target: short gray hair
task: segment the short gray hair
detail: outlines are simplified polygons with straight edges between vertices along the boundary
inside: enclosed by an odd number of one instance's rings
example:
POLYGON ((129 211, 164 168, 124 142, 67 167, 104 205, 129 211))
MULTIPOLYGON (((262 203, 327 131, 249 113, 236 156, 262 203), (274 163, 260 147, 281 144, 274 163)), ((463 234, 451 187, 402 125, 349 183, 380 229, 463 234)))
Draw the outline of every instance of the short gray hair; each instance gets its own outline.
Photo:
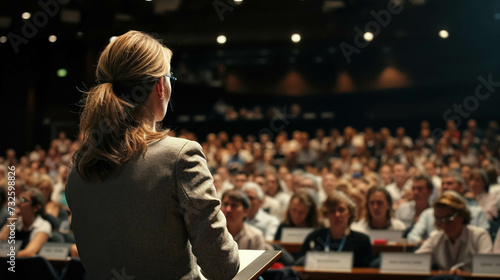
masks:
POLYGON ((251 182, 245 182, 242 187, 242 191, 253 190, 255 190, 257 194, 257 197, 261 202, 264 198, 264 194, 261 188, 257 183, 251 182))
POLYGON ((317 179, 314 175, 309 173, 306 173, 302 176, 301 181, 305 179, 309 179, 312 180, 312 181, 317 192, 319 191, 319 184, 317 179))

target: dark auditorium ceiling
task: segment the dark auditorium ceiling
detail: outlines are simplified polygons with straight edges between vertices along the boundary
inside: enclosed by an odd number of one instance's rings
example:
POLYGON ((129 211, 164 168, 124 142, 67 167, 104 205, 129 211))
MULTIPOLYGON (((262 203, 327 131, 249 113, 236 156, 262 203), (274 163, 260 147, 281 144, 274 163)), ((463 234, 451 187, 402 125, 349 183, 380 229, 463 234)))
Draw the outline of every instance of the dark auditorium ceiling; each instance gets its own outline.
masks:
POLYGON ((353 78, 365 79, 363 75, 376 75, 381 72, 380 66, 395 65, 402 71, 408 71, 415 84, 424 83, 463 81, 467 77, 476 77, 477 73, 498 71, 500 40, 500 1, 449 0, 244 0, 239 4, 229 0, 46 0, 39 1, 18 0, 0 2, 0 37, 13 33, 21 35, 25 23, 20 16, 26 11, 33 15, 28 21, 43 20, 44 6, 56 5, 57 13, 38 29, 35 36, 19 44, 19 55, 11 56, 13 49, 9 41, 0 45, 0 61, 3 56, 15 66, 17 61, 35 64, 40 53, 53 52, 69 61, 68 57, 89 53, 93 54, 87 63, 86 77, 88 82, 91 66, 97 58, 97 54, 108 43, 111 36, 122 34, 131 29, 142 30, 157 34, 163 38, 164 43, 176 52, 174 64, 184 59, 197 67, 214 66, 221 62, 231 66, 276 66, 293 64, 315 65, 313 76, 320 77, 323 72, 348 70, 353 78), (356 28, 364 31, 369 24, 380 28, 373 41, 368 43, 361 39, 365 46, 355 45, 356 28), (389 20, 386 16, 392 3, 401 4, 401 9, 397 14, 391 13, 389 20), (351 47, 350 64, 341 50, 342 43, 351 47), (292 43, 290 36, 294 33, 300 33, 302 40, 297 44, 292 43), (227 44, 218 45, 215 38, 222 34, 227 37, 227 44), (448 30, 449 38, 443 39, 438 36, 439 30, 448 30), (47 38, 51 35, 57 35, 56 44, 49 43, 47 38))
MULTIPOLYGON (((351 42, 355 34, 354 27, 363 28, 366 23, 374 20, 373 14, 387 9, 389 1, 369 0, 244 0, 239 6, 231 0, 156 0, 150 1, 136 0, 42 0, 48 2, 67 4, 57 4, 61 11, 55 16, 50 18, 49 23, 41 28, 37 38, 55 32, 62 40, 73 41, 81 39, 76 32, 83 32, 84 39, 98 42, 131 29, 146 30, 159 33, 166 39, 166 43, 185 46, 194 45, 214 45, 217 34, 225 34, 228 38, 228 44, 239 44, 254 45, 274 43, 290 43, 290 35, 295 32, 300 33, 304 42, 325 42, 338 43, 342 41, 351 42), (218 13, 216 7, 228 10, 218 13)), ((436 40, 438 31, 447 28, 450 32, 450 38, 463 36, 476 25, 483 25, 485 35, 495 29, 497 36, 500 23, 500 3, 496 1, 412 0, 393 0, 397 3, 402 3, 402 11, 391 18, 386 27, 383 27, 375 43, 385 45, 389 48, 401 44, 425 45, 426 42, 436 40)), ((17 0, 15 1, 1 1, 0 6, 0 35, 5 35, 9 32, 19 33, 22 24, 21 14, 27 11, 33 14, 43 10, 37 1, 17 0)))

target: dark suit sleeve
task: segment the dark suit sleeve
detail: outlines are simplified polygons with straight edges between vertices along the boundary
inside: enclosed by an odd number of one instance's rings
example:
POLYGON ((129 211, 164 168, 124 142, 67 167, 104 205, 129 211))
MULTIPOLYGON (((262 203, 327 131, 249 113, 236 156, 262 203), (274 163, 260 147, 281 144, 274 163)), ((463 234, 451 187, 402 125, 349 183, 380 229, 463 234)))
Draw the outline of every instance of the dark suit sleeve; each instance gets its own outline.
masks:
POLYGON ((239 260, 237 244, 227 230, 225 217, 220 210, 220 200, 216 198, 216 191, 213 185, 213 179, 208 168, 205 157, 199 144, 190 140, 180 151, 175 169, 177 181, 177 188, 180 206, 184 214, 185 225, 192 245, 192 251, 197 258, 197 262, 206 278, 211 279, 231 279, 237 274, 239 267, 239 260))
POLYGON ((357 243, 356 244, 356 249, 354 253, 355 254, 354 261, 354 267, 369 267, 372 260, 372 249, 370 240, 368 236, 364 234, 360 233, 357 233, 356 236, 355 240, 352 241, 357 243))

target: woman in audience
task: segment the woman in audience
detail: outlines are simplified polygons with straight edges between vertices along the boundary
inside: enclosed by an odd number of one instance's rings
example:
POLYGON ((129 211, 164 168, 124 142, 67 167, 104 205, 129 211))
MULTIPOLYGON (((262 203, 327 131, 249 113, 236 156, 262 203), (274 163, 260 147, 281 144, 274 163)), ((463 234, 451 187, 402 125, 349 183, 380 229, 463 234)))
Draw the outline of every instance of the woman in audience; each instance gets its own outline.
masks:
POLYGON ((469 187, 470 191, 465 194, 465 196, 470 198, 474 198, 481 207, 485 213, 488 220, 491 221, 498 217, 498 199, 495 194, 489 193, 489 185, 488 178, 486 172, 482 169, 473 169, 471 172, 469 182, 469 187))
POLYGON ((360 220, 360 221, 353 223, 352 228, 354 230, 368 234, 371 229, 403 230, 407 229, 406 228, 405 224, 401 221, 393 217, 393 211, 392 198, 388 191, 383 187, 371 187, 367 193, 366 214, 367 212, 366 218, 360 220))
POLYGON ((282 233, 282 229, 286 227, 311 228, 318 228, 319 222, 317 208, 314 198, 310 195, 308 190, 300 189, 294 193, 290 199, 289 205, 286 214, 285 221, 279 226, 275 236, 274 240, 281 240, 282 233))
POLYGON ((491 238, 487 230, 476 226, 469 225, 471 215, 467 207, 466 202, 459 194, 453 191, 445 191, 434 204, 434 214, 438 230, 432 232, 430 236, 415 253, 419 254, 428 253, 432 254, 433 262, 437 264, 441 270, 448 270, 457 264, 464 263, 459 269, 463 270, 470 271, 472 266, 472 259, 474 254, 487 254, 492 252, 492 245, 491 238))
MULTIPOLYGON (((17 257, 31 257, 38 253, 41 247, 52 235, 52 229, 50 223, 42 218, 42 214, 44 213, 45 199, 42 193, 39 189, 31 188, 21 193, 14 215, 9 218, 17 218, 15 233, 16 240, 21 240, 22 244, 17 254, 17 257)), ((7 240, 10 234, 10 229, 6 223, 0 232, 0 240, 7 240)))
POLYGON ((36 181, 35 187, 41 191, 46 201, 45 208, 44 218, 51 223, 52 229, 59 229, 61 222, 67 220, 69 216, 67 208, 57 202, 51 201, 51 198, 54 187, 53 181, 51 177, 47 175, 41 175, 37 182, 36 181))
POLYGON ((354 256, 353 267, 368 267, 372 257, 372 253, 370 241, 368 236, 362 233, 350 229, 350 225, 354 220, 356 216, 355 204, 345 193, 338 191, 333 191, 328 197, 326 201, 322 204, 321 211, 324 216, 328 218, 330 224, 329 228, 325 228, 317 230, 309 234, 304 242, 300 253, 300 257, 296 264, 299 265, 304 265, 305 257, 307 251, 342 252, 353 252, 354 256))
POLYGON ((227 221, 227 227, 229 232, 237 243, 239 249, 266 250, 271 250, 273 249, 271 245, 266 243, 262 232, 257 228, 244 222, 247 216, 247 213, 250 206, 250 200, 244 192, 239 190, 229 190, 223 193, 221 201, 221 209, 225 216, 227 221))

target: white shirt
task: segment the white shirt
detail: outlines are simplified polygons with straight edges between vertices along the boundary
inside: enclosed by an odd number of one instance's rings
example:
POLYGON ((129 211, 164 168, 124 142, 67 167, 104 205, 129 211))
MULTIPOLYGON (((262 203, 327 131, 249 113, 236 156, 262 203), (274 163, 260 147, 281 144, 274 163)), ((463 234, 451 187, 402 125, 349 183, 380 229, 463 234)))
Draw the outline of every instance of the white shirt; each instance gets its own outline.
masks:
POLYGON ((406 202, 400 205, 396 211, 395 212, 395 216, 396 218, 404 223, 406 227, 410 227, 413 225, 413 221, 416 213, 415 202, 413 199, 412 201, 406 202))
MULTIPOLYGON (((52 236, 52 229, 50 223, 42 218, 39 214, 35 219, 34 221, 28 229, 28 231, 31 231, 30 236, 30 240, 32 240, 37 233, 42 232, 43 232, 47 234, 49 238, 52 236)), ((23 221, 22 217, 19 217, 17 223, 16 227, 18 231, 22 231, 23 229, 23 221)))
POLYGON ((463 226, 463 229, 459 237, 456 239, 453 245, 443 230, 437 230, 432 232, 430 236, 415 253, 419 254, 426 253, 432 253, 433 262, 438 263, 441 269, 449 270, 453 266, 458 263, 462 262, 466 263, 462 270, 471 271, 472 265, 472 256, 478 254, 488 254, 492 252, 492 245, 491 238, 487 230, 471 225, 463 226))
POLYGON ((494 194, 483 192, 476 196, 475 198, 479 206, 482 208, 485 213, 488 220, 490 221, 497 217, 498 215, 498 198, 494 194))
POLYGON ((265 240, 272 241, 278 228, 280 223, 278 219, 275 217, 267 213, 261 209, 259 209, 252 220, 248 219, 245 222, 256 227, 257 228, 261 230, 264 236, 265 240))
POLYGON ((393 204, 399 201, 402 197, 406 190, 411 188, 412 184, 412 180, 410 179, 408 179, 400 190, 395 183, 397 182, 394 182, 386 186, 386 189, 390 194, 393 200, 393 204))
POLYGON ((284 211, 280 206, 280 202, 274 198, 267 195, 265 195, 263 203, 260 208, 266 210, 265 212, 267 212, 281 221, 283 219, 284 211))
MULTIPOLYGON (((351 226, 351 230, 360 232, 369 235, 371 228, 368 223, 369 222, 365 219, 361 219, 360 221, 356 222, 354 222, 351 226)), ((405 224, 401 221, 397 219, 393 218, 391 218, 390 225, 386 230, 405 230, 406 228, 405 224)))

